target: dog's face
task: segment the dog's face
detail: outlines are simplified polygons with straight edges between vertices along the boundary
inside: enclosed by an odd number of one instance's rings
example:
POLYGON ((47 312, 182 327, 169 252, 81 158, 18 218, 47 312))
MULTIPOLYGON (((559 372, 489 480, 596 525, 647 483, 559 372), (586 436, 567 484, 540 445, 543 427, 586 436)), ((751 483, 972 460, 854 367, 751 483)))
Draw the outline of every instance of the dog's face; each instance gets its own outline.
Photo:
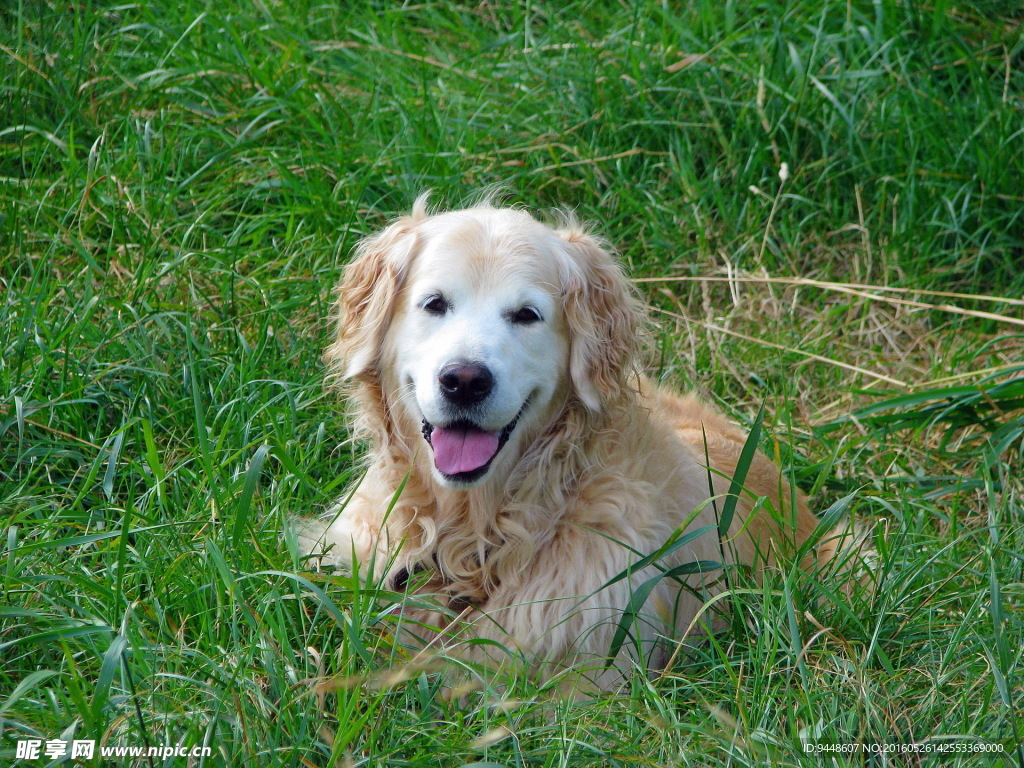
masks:
POLYGON ((432 450, 435 476, 442 484, 465 486, 479 482, 490 474, 503 475, 502 468, 519 453, 520 438, 544 414, 567 381, 569 345, 561 305, 561 281, 553 249, 558 243, 550 232, 523 216, 483 216, 452 213, 432 218, 421 227, 422 245, 412 264, 388 340, 400 386, 399 400, 408 417, 422 424, 422 434, 432 450))
POLYGON ((524 441, 563 407, 570 396, 595 412, 620 387, 633 352, 636 313, 623 277, 609 255, 585 234, 553 230, 520 211, 483 206, 429 217, 421 208, 362 245, 341 286, 339 339, 328 351, 327 360, 344 365, 344 376, 374 382, 390 417, 401 421, 403 434, 420 429, 423 449, 430 452, 433 478, 443 486, 465 489, 490 481, 501 482, 525 450, 524 441))

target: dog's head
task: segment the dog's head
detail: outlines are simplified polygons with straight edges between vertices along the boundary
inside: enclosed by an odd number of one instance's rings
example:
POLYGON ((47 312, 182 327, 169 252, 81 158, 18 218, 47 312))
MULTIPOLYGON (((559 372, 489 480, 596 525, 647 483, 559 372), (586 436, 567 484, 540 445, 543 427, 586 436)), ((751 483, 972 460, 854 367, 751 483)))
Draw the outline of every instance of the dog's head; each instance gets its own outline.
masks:
POLYGON ((414 426, 421 430, 424 450, 431 451, 434 477, 444 486, 463 488, 506 476, 524 449, 524 440, 572 404, 599 414, 626 393, 637 344, 638 306, 617 263, 595 239, 571 223, 559 230, 542 224, 523 211, 486 205, 430 216, 421 197, 411 214, 362 242, 340 285, 338 335, 325 357, 343 378, 359 381, 380 399, 379 417, 399 421, 398 431, 408 435, 414 426))

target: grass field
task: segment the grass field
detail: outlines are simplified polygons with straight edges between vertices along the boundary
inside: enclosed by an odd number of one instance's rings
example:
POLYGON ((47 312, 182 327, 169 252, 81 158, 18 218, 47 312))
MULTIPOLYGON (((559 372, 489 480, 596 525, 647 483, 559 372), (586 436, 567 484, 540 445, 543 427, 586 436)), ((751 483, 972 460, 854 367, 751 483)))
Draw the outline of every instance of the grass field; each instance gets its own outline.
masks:
POLYGON ((81 738, 105 745, 210 746, 209 758, 75 758, 73 764, 321 766, 1024 766, 1024 10, 1009 1, 875 0, 415 4, 290 2, 129 4, 6 0, 0 17, 0 763, 43 766, 50 759, 17 759, 17 741, 81 738), (386 630, 384 597, 341 576, 309 573, 279 537, 287 515, 319 513, 355 477, 357 456, 336 398, 321 387, 332 287, 354 243, 431 187, 438 204, 457 204, 495 183, 532 211, 571 207, 618 247, 658 321, 649 373, 703 393, 744 424, 766 403, 764 450, 778 456, 822 511, 836 504, 876 531, 878 591, 846 598, 788 572, 737 594, 734 628, 688 654, 663 678, 638 677, 626 693, 570 704, 523 679, 447 701, 436 675, 408 669, 386 630), (804 744, 953 746, 953 753, 806 753, 804 744))

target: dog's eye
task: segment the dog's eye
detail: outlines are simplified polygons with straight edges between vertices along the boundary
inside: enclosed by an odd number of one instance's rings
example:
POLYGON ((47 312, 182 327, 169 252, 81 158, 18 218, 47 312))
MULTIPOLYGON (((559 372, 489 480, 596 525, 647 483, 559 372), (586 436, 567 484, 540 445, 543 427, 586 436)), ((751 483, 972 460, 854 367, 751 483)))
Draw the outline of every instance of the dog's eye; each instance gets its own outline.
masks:
POLYGON ((448 302, 443 296, 435 295, 426 300, 422 305, 423 310, 432 315, 439 316, 444 315, 450 307, 448 302))
POLYGON ((529 306, 525 306, 512 312, 510 316, 511 321, 516 324, 527 325, 539 322, 542 318, 539 312, 535 309, 529 306))

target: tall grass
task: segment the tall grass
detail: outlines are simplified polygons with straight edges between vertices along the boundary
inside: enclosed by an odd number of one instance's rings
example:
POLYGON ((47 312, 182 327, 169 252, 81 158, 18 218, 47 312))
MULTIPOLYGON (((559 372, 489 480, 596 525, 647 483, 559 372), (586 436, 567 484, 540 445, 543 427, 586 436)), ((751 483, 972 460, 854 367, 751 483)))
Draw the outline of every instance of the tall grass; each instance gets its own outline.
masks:
POLYGON ((977 765, 1022 765, 1022 439, 1020 390, 1024 147, 1021 13, 1002 2, 754 2, 503 4, 48 3, 42 0, 0 6, 0 584, 0 755, 14 763, 17 740, 75 738, 111 744, 211 745, 210 765, 977 765), (736 584, 734 629, 680 655, 664 677, 638 676, 624 695, 571 704, 525 679, 446 700, 432 670, 417 671, 388 631, 387 595, 340 575, 309 573, 279 535, 288 515, 318 513, 356 478, 358 453, 337 404, 320 386, 332 286, 353 244, 428 188, 452 205, 496 183, 529 208, 572 207, 618 247, 660 320, 651 373, 702 391, 745 422, 766 402, 764 442, 825 510, 839 502, 878 534, 877 592, 844 598, 831 582, 782 571, 755 585, 736 584), (943 743, 999 745, 1001 754, 808 754, 804 744, 943 743))

